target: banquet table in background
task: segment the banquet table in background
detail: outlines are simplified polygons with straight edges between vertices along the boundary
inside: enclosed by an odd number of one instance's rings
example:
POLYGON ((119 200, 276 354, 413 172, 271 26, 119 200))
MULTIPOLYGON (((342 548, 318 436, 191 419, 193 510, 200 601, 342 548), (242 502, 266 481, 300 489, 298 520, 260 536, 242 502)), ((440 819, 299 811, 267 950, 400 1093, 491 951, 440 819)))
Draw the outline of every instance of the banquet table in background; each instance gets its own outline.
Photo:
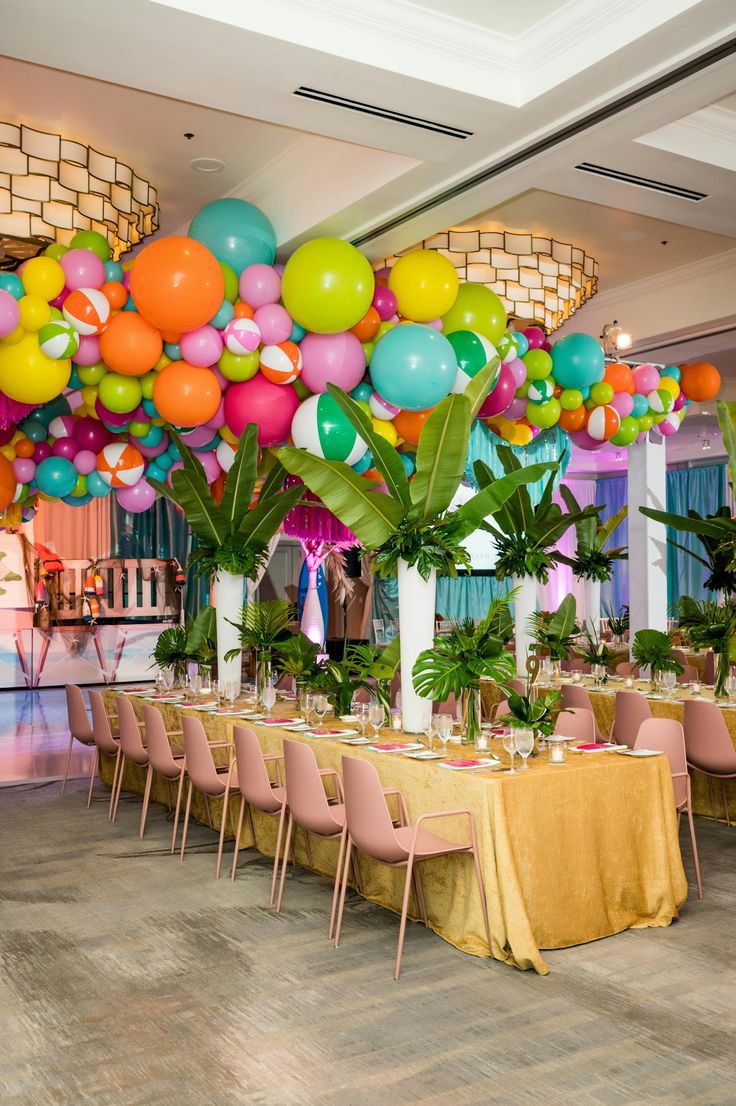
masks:
MULTIPOLYGON (((549 970, 539 949, 565 947, 602 938, 629 928, 670 925, 688 893, 681 860, 670 772, 665 757, 635 759, 611 754, 571 755, 564 766, 550 765, 544 753, 516 775, 490 771, 457 771, 323 738, 308 738, 299 733, 254 725, 264 753, 281 753, 284 737, 309 742, 321 767, 339 769, 346 753, 375 763, 384 786, 403 790, 412 820, 429 811, 464 808, 473 810, 490 916, 493 958, 544 974, 549 970)), ((423 879, 431 928, 457 948, 476 955, 489 955, 472 867, 467 858, 450 857, 431 860, 424 866, 423 879)), ((404 874, 359 856, 362 892, 368 899, 399 912, 404 874)), ((297 863, 334 878, 338 846, 333 842, 312 840, 312 864, 308 865, 302 833, 296 835, 297 863)), ((232 740, 233 724, 252 725, 247 721, 198 713, 210 741, 232 740)), ((264 855, 274 855, 276 820, 254 813, 257 847, 264 855)), ((452 840, 466 840, 467 820, 454 818, 440 821, 432 829, 452 840)), ((142 793, 145 774, 129 763, 124 774, 123 789, 142 793)), ((182 709, 172 704, 158 704, 169 730, 180 730, 182 709)), ((167 786, 157 778, 152 795, 157 802, 167 803, 167 786)), ((228 833, 232 837, 238 809, 237 797, 228 810, 228 833)), ((193 815, 205 822, 204 802, 195 792, 193 815)), ((113 765, 108 761, 101 766, 104 781, 111 783, 113 765)), ((253 845, 246 819, 240 847, 253 845)), ((105 691, 108 710, 114 711, 116 691, 105 691)), ((141 717, 143 700, 132 697, 136 712, 141 717)), ((506 758, 497 740, 495 752, 506 758)))

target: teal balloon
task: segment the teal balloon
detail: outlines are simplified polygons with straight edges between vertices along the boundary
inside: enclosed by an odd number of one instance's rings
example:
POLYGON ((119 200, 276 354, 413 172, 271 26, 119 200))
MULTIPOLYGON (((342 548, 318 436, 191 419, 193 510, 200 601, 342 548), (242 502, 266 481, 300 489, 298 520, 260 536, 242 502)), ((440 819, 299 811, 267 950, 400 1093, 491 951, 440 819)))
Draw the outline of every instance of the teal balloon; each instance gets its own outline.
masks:
POLYGON ((553 363, 552 374, 556 383, 564 389, 579 388, 590 386, 603 380, 605 369, 604 353, 598 341, 588 335, 580 333, 573 333, 563 338, 553 345, 551 354, 553 363))
POLYGON ((0 273, 0 290, 6 291, 18 301, 26 294, 21 279, 13 273, 0 273))
POLYGON ((276 235, 273 227, 266 215, 253 205, 243 200, 235 198, 220 198, 204 206, 193 220, 189 228, 189 236, 206 246, 218 260, 230 265, 238 275, 247 267, 256 263, 273 264, 276 254, 276 235))
POLYGON ((520 332, 514 334, 514 339, 518 352, 518 358, 523 358, 529 349, 529 344, 528 340, 524 334, 520 332))
POLYGON ((72 462, 65 458, 51 456, 40 462, 37 467, 34 480, 40 491, 47 495, 62 499, 70 495, 77 482, 78 474, 72 462))
POLYGON ((58 416, 67 415, 71 413, 71 408, 67 399, 63 396, 58 396, 46 404, 32 412, 30 418, 37 420, 47 427, 54 418, 58 416))
POLYGON ((350 392, 350 396, 357 402, 369 402, 370 398, 373 393, 373 389, 372 384, 366 381, 363 381, 350 392))
POLYGON ((305 328, 295 321, 293 324, 290 340, 297 343, 301 341, 305 336, 307 332, 305 328))
POLYGON ((124 271, 121 265, 117 262, 110 260, 104 263, 105 275, 105 281, 122 283, 124 279, 124 271))
POLYGON ((162 483, 166 478, 166 471, 158 466, 155 462, 151 462, 146 470, 145 476, 147 480, 154 479, 162 483))
POLYGON ((213 327, 219 330, 223 330, 234 317, 234 305, 227 299, 223 301, 217 313, 213 316, 209 323, 213 327))
POLYGON ((70 377, 68 382, 67 387, 71 389, 80 389, 83 385, 78 376, 76 368, 73 365, 70 377))
POLYGON ((135 304, 131 295, 130 294, 124 305, 123 310, 128 311, 132 311, 137 312, 137 308, 135 304))
POLYGON ((172 462, 175 461, 181 460, 181 454, 176 444, 172 441, 168 447, 167 452, 172 459, 172 462))
POLYGON ((353 470, 359 475, 365 472, 373 466, 373 456, 370 450, 366 450, 362 457, 352 466, 353 470))
POLYGON ((80 507, 85 505, 91 501, 93 497, 89 491, 81 496, 70 495, 62 497, 62 502, 73 507, 80 507))
POLYGON ((141 405, 148 416, 151 418, 159 417, 158 412, 153 400, 149 399, 143 399, 141 405))
POLYGON ((35 443, 46 440, 47 435, 47 429, 43 423, 38 419, 28 418, 19 424, 19 428, 28 439, 35 443))
POLYGON ((173 458, 169 455, 168 451, 165 451, 155 458, 155 463, 165 474, 174 462, 173 458))
POLYGON ((590 396, 591 386, 585 386, 585 387, 578 389, 582 396, 583 401, 586 401, 590 396))
POLYGON ((181 360, 182 358, 179 343, 169 343, 165 342, 163 348, 165 354, 170 360, 175 361, 181 360))
POLYGON ((671 365, 669 366, 665 366, 660 372, 660 376, 667 377, 679 382, 681 378, 681 369, 675 365, 671 365))
POLYGON ((457 360, 452 346, 446 337, 434 329, 418 324, 411 323, 397 326, 385 333, 376 344, 371 363, 371 377, 374 388, 384 400, 398 408, 411 411, 424 410, 433 406, 450 393, 457 374, 457 360))
POLYGON ((140 444, 147 448, 156 448, 162 441, 164 432, 161 426, 152 424, 149 430, 145 436, 139 439, 140 444))
POLYGON ((416 454, 412 453, 398 453, 404 469, 405 473, 407 477, 411 477, 416 468, 416 454))
POLYGON ((649 407, 649 405, 647 397, 641 394, 633 394, 633 406, 631 414, 632 417, 637 418, 647 414, 649 407))
POLYGON ((110 494, 111 488, 96 471, 93 471, 86 476, 87 484, 87 493, 94 498, 103 498, 110 494))

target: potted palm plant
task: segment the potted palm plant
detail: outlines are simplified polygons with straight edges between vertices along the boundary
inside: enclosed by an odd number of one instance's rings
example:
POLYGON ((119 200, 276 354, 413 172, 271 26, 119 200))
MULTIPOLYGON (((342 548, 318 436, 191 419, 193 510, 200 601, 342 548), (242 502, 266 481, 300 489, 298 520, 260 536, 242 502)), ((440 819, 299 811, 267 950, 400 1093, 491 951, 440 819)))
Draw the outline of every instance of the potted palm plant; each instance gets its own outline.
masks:
POLYGON ((480 731, 481 720, 480 689, 481 676, 492 679, 505 690, 514 673, 514 659, 504 648, 504 641, 493 632, 498 616, 499 606, 507 604, 505 599, 497 599, 492 602, 486 615, 476 626, 471 618, 453 623, 449 631, 436 639, 432 648, 421 652, 416 659, 412 674, 415 689, 420 696, 444 702, 453 693, 462 703, 462 720, 463 740, 468 743, 474 743, 480 731))
POLYGON ((186 674, 187 663, 192 659, 187 652, 187 630, 185 626, 175 625, 169 627, 161 632, 158 637, 151 653, 154 663, 161 669, 169 669, 173 673, 174 681, 178 684, 182 682, 186 674))
MULTIPOLYGON (((496 576, 499 581, 511 576, 515 593, 515 628, 517 673, 522 676, 526 674, 526 662, 531 646, 529 623, 536 609, 536 582, 548 583, 550 569, 562 558, 556 547, 568 528, 584 518, 594 518, 598 512, 597 507, 588 507, 580 511, 566 513, 552 499, 555 482, 555 471, 549 474, 538 504, 533 506, 526 481, 516 486, 499 509, 487 512, 493 516, 481 526, 494 536, 497 550, 496 576)), ((507 476, 518 474, 522 464, 509 447, 498 445, 497 452, 507 476)), ((474 468, 477 481, 481 489, 491 486, 494 479, 492 472, 482 461, 476 461, 474 468)))
POLYGON ((303 632, 299 632, 284 640, 277 642, 273 662, 275 669, 283 676, 290 676, 294 679, 296 695, 298 700, 309 684, 314 679, 318 669, 318 659, 322 646, 310 640, 303 632))
POLYGON ((533 640, 532 651, 538 654, 548 654, 553 663, 556 677, 560 675, 560 661, 566 660, 579 632, 576 622, 576 603, 574 595, 568 594, 561 603, 557 611, 550 615, 539 612, 532 614, 531 625, 533 640))
POLYGON ((598 665, 606 667, 612 662, 613 655, 605 642, 601 640, 599 633, 595 625, 584 622, 581 628, 582 644, 577 644, 574 649, 576 655, 592 666, 598 665))
POLYGON ((692 645, 696 648, 712 649, 717 658, 714 693, 717 699, 726 697, 726 681, 730 673, 731 645, 736 629, 736 604, 730 599, 721 604, 711 600, 697 601, 687 595, 679 599, 679 625, 688 631, 692 645))
POLYGON ((242 607, 244 578, 256 580, 262 567, 268 562, 268 544, 302 493, 299 487, 279 492, 284 473, 280 466, 276 465, 263 484, 257 504, 252 505, 258 470, 257 426, 249 424, 240 439, 232 465, 227 475, 221 502, 216 501, 200 462, 171 430, 171 434, 181 453, 183 468, 173 472, 170 485, 154 480, 150 482, 158 492, 181 508, 199 545, 191 555, 190 562, 198 573, 214 580, 218 651, 218 669, 220 680, 240 680, 242 658, 237 645, 238 639, 226 615, 242 607))
POLYGON ((206 604, 199 612, 195 619, 184 626, 178 625, 169 627, 161 632, 151 653, 154 663, 161 669, 167 668, 171 670, 177 683, 181 683, 186 675, 187 664, 194 661, 203 669, 210 668, 216 655, 216 621, 214 608, 206 604))
POLYGON ((632 643, 631 655, 640 668, 648 667, 651 673, 652 691, 655 691, 657 674, 670 670, 680 676, 684 669, 674 656, 672 640, 668 633, 653 629, 645 629, 637 632, 632 643))
POLYGON ((401 645, 402 700, 405 729, 409 732, 422 732, 432 705, 415 692, 411 675, 418 655, 433 646, 437 573, 456 576, 458 565, 470 565, 462 543, 488 515, 500 508, 519 486, 536 481, 559 466, 555 463, 537 464, 492 481, 459 508, 449 509, 464 474, 472 422, 500 371, 497 357, 469 382, 465 393, 447 396, 434 409, 424 425, 416 452, 416 469, 409 481, 399 452, 375 431, 363 409, 340 389, 330 384, 327 389, 372 454, 374 464, 384 481, 386 491, 378 490, 377 483, 359 475, 346 463, 328 460, 289 446, 277 453, 287 471, 300 477, 313 493, 353 532, 366 550, 371 551, 374 571, 380 575, 396 575, 398 580, 401 645))
POLYGON ((596 508, 596 514, 583 518, 581 506, 569 487, 562 484, 559 491, 569 512, 577 516, 575 524, 577 546, 574 558, 560 555, 559 559, 570 566, 575 577, 584 581, 587 619, 591 621, 595 629, 600 627, 601 611, 601 583, 611 580, 615 561, 628 558, 626 547, 605 548, 612 535, 626 517, 628 509, 625 505, 605 522, 601 522, 598 513, 603 508, 596 508))
POLYGON ((391 683, 399 666, 400 654, 400 637, 394 637, 388 646, 384 647, 368 644, 357 644, 350 646, 346 652, 346 660, 356 679, 363 686, 375 685, 377 701, 383 705, 385 709, 390 710, 391 704, 391 683))
POLYGON ((290 638, 295 621, 295 611, 291 603, 283 598, 272 600, 254 601, 241 608, 241 616, 239 622, 226 621, 237 631, 238 645, 225 655, 227 660, 240 655, 245 648, 255 650, 256 669, 256 696, 259 702, 264 688, 271 680, 273 652, 290 638))
POLYGON ((623 606, 619 611, 618 615, 615 615, 612 608, 609 608, 606 613, 609 628, 612 635, 613 643, 619 645, 623 643, 629 630, 630 623, 628 606, 623 606))

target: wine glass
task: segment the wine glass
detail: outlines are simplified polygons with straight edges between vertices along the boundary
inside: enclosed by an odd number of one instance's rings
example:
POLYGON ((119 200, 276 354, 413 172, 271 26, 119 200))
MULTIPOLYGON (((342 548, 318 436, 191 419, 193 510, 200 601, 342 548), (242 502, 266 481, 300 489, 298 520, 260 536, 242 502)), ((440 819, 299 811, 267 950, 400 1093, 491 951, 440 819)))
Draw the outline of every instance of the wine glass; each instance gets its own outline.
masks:
POLYGON ((510 763, 509 774, 515 774, 514 759, 516 751, 516 747, 517 729, 512 729, 503 735, 503 747, 510 757, 510 763))
POLYGON ((453 720, 451 715, 440 713, 434 716, 435 726, 435 731, 443 746, 443 755, 447 753, 447 744, 452 735, 453 729, 453 720))
POLYGON ((229 705, 230 709, 233 709, 234 704, 240 693, 240 682, 236 680, 229 680, 225 682, 225 696, 229 705))
POLYGON ((433 752, 433 739, 435 734, 436 716, 430 714, 427 719, 423 730, 424 734, 427 738, 429 751, 433 752))
POLYGON ((383 705, 377 702, 370 705, 368 715, 368 719, 377 739, 381 728, 384 724, 385 720, 385 709, 383 705))
POLYGON ((329 702, 327 698, 324 694, 318 694, 313 697, 313 708, 318 717, 318 723, 320 728, 322 727, 324 718, 329 709, 329 702))
POLYGON ((189 686, 192 693, 196 696, 201 691, 202 681, 200 674, 196 673, 191 675, 189 678, 189 686))
POLYGON ((675 689, 677 677, 674 671, 666 671, 662 673, 662 686, 668 698, 671 698, 675 689))
POLYGON ((534 734, 531 729, 521 728, 517 728, 515 736, 515 747, 517 751, 523 759, 523 769, 528 769, 528 758, 532 752, 534 747, 534 734))
POLYGON ((725 690, 729 700, 730 701, 736 692, 736 677, 732 672, 727 678, 725 682, 725 690))
POLYGON ((365 731, 370 707, 368 703, 362 701, 358 701, 354 703, 353 711, 359 723, 362 737, 365 737, 365 731))
POLYGON ((271 710, 276 702, 276 688, 269 682, 264 687, 262 693, 262 701, 266 711, 267 717, 270 717, 271 710))
POLYGON ((174 684, 174 674, 171 668, 164 668, 161 672, 161 679, 163 690, 170 691, 174 684))

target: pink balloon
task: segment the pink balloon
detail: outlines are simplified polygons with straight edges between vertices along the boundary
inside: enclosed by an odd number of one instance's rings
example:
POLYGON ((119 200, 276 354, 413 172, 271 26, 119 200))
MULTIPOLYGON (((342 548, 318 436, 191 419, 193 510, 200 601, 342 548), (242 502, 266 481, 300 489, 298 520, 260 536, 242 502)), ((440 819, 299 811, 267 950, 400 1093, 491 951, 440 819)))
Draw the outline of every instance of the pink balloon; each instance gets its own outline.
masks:
POLYGON ((0 338, 3 338, 11 334, 18 326, 20 322, 20 310, 19 305, 15 298, 8 292, 4 289, 0 289, 0 338))
POLYGON ((377 280, 381 279, 388 280, 391 272, 391 266, 384 266, 378 270, 374 271, 374 278, 377 280))
POLYGON ((424 324, 429 327, 441 332, 442 330, 442 319, 438 318, 439 319, 432 320, 424 324))
POLYGON ((508 367, 514 379, 516 388, 521 387, 527 377, 527 369, 522 359, 518 358, 508 363, 508 367))
POLYGON ((184 469, 183 462, 179 460, 174 462, 170 467, 167 473, 166 481, 170 486, 172 483, 172 474, 176 471, 184 469))
POLYGON ((43 460, 51 456, 51 447, 46 441, 42 441, 35 444, 33 459, 37 466, 43 460))
POLYGON ((261 263, 256 263, 244 269, 239 278, 239 293, 242 300, 251 306, 254 310, 265 305, 278 303, 281 293, 281 277, 274 267, 261 263))
POLYGON ((71 437, 64 437, 56 440, 52 446, 51 451, 53 456, 70 460, 74 460, 79 451, 79 447, 75 440, 71 437))
POLYGON ((639 366, 632 370, 632 375, 635 391, 644 395, 657 389, 659 385, 660 377, 658 369, 653 365, 647 363, 639 366))
POLYGON ((303 361, 301 380, 312 393, 326 393, 328 383, 332 383, 349 392, 359 384, 365 372, 365 354, 359 339, 350 331, 334 334, 309 333, 302 340, 300 345, 303 361))
POLYGON ((289 339, 293 328, 293 322, 290 315, 282 305, 275 303, 270 303, 260 307, 255 311, 254 319, 261 333, 262 343, 266 345, 278 344, 289 339))
POLYGON ((66 280, 66 286, 70 291, 82 288, 91 288, 100 289, 105 282, 106 277, 104 263, 97 255, 86 249, 71 249, 59 260, 64 271, 66 280))
POLYGON ((218 431, 225 423, 224 404, 224 397, 220 404, 217 413, 204 425, 218 431))
POLYGON ((280 262, 276 262, 273 267, 278 276, 282 278, 285 268, 285 264, 280 262))
POLYGON ((156 498, 156 490, 143 478, 130 487, 122 488, 117 490, 117 502, 122 509, 130 513, 141 513, 152 506, 156 498))
POLYGON ((258 441, 260 446, 268 448, 285 442, 289 436, 293 417, 301 402, 292 385, 280 385, 272 383, 259 373, 249 380, 232 384, 225 394, 224 403, 226 426, 238 437, 242 434, 247 424, 252 423, 258 425, 258 441))
POLYGON ((147 459, 155 458, 167 450, 170 440, 168 433, 164 432, 162 439, 157 446, 144 446, 141 441, 133 435, 128 436, 129 443, 137 448, 143 457, 147 459))
POLYGON ((224 392, 230 384, 231 382, 224 377, 217 365, 210 366, 210 370, 215 376, 220 386, 222 392, 224 392))
POLYGON ((222 339, 219 331, 210 325, 204 325, 195 330, 183 334, 179 343, 182 358, 189 363, 199 367, 208 368, 217 362, 222 353, 223 347, 222 339))
POLYGON ((95 365, 101 361, 101 357, 99 343, 99 339, 97 335, 79 335, 79 347, 77 352, 73 359, 76 364, 82 366, 90 366, 95 365))
POLYGON ((222 469, 217 459, 216 453, 212 451, 197 453, 197 457, 204 469, 208 484, 212 484, 222 473, 222 469))
POLYGON ((676 412, 681 410, 685 405, 687 401, 684 393, 680 392, 676 398, 674 402, 673 409, 676 412))
POLYGON ((609 404, 617 411, 621 418, 631 415, 634 405, 633 395, 625 392, 616 393, 609 404))
POLYGON ((536 326, 529 326, 523 332, 529 343, 529 349, 542 349, 547 339, 545 332, 540 328, 536 326))
POLYGON ((505 412, 505 416, 510 419, 517 419, 522 417, 526 414, 527 400, 522 397, 518 397, 513 399, 513 400, 505 412))
POLYGON ((192 449, 201 449, 202 447, 210 444, 216 435, 216 431, 206 424, 197 427, 190 431, 180 434, 181 439, 185 445, 192 449))
POLYGON ((96 469, 97 456, 92 450, 80 450, 73 459, 75 469, 82 475, 87 475, 96 469))
POLYGON ((16 458, 12 463, 14 474, 17 481, 22 484, 30 483, 35 475, 36 468, 36 464, 32 459, 16 458))
MULTIPOLYGON (((90 416, 85 416, 74 420, 73 437, 82 451, 89 450, 96 454, 112 441, 112 435, 100 421, 90 416)), ((130 415, 125 417, 130 420, 130 415)))
POLYGON ((122 282, 125 288, 125 289, 129 291, 132 272, 132 270, 125 270, 123 274, 122 282))
POLYGON ((515 399, 514 395, 516 386, 513 375, 508 365, 502 364, 498 380, 495 386, 484 402, 479 412, 478 418, 486 418, 506 412, 515 399))
POLYGON ((386 286, 380 285, 376 285, 372 301, 372 305, 378 313, 382 321, 388 321, 395 315, 397 308, 397 301, 393 292, 386 286))
POLYGON ((569 436, 575 446, 588 451, 595 451, 606 445, 606 442, 595 439, 590 436, 586 430, 578 430, 580 431, 571 432, 569 436))

